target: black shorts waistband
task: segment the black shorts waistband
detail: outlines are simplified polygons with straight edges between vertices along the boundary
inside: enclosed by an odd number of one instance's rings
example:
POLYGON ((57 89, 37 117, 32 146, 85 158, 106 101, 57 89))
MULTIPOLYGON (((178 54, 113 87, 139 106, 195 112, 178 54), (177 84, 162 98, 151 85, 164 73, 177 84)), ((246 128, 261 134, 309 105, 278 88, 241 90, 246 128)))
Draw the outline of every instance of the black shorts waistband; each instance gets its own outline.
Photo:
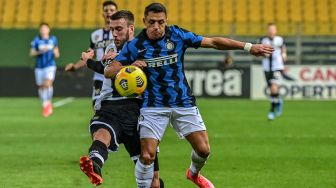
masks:
POLYGON ((133 98, 128 98, 130 99, 113 100, 105 100, 100 103, 105 106, 106 104, 106 106, 113 105, 126 105, 133 104, 142 105, 142 101, 143 102, 141 99, 133 98))

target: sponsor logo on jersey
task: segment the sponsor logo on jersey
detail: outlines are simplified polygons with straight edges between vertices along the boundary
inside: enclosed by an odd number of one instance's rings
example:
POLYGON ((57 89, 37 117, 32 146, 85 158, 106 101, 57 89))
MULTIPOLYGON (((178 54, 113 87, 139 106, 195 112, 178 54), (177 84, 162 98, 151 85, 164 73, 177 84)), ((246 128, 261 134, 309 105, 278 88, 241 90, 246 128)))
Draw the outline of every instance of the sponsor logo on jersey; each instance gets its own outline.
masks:
POLYGON ((161 67, 167 65, 173 64, 177 62, 178 60, 178 54, 174 54, 170 55, 156 58, 146 59, 142 60, 145 61, 147 63, 148 67, 161 67))
POLYGON ((112 39, 108 39, 110 40, 97 41, 99 42, 95 43, 94 48, 97 49, 101 48, 105 48, 110 45, 110 44, 114 42, 114 40, 112 39))

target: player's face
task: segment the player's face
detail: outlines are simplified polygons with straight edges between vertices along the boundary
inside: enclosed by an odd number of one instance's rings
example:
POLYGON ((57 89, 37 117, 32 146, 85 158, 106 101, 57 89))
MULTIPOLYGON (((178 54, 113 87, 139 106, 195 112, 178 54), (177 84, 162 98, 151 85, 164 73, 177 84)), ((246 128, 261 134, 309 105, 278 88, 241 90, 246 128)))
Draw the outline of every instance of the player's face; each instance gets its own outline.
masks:
POLYGON ((106 21, 108 20, 110 16, 112 16, 116 11, 117 13, 117 8, 113 5, 105 5, 107 6, 103 7, 103 16, 106 21))
POLYGON ((46 25, 43 25, 41 26, 39 31, 42 38, 47 38, 48 37, 50 32, 50 28, 46 25))
POLYGON ((272 38, 276 36, 277 32, 277 29, 275 25, 270 25, 268 28, 268 36, 272 38))
POLYGON ((148 37, 152 40, 155 40, 160 38, 164 36, 165 32, 165 28, 167 25, 167 18, 165 13, 163 12, 158 13, 150 12, 148 14, 143 20, 147 30, 146 32, 148 37))
POLYGON ((111 28, 114 39, 115 44, 118 49, 121 49, 124 44, 124 43, 128 41, 131 35, 134 35, 134 26, 132 25, 128 25, 128 22, 123 18, 116 20, 111 20, 110 27, 111 28))

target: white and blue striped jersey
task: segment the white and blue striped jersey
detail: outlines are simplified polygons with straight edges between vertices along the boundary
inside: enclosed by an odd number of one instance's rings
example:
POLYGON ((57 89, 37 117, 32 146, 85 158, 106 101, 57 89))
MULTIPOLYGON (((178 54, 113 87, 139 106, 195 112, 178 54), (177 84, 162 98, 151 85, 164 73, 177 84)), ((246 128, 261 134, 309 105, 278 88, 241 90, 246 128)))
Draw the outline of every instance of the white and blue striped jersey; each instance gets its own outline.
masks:
POLYGON ((187 48, 191 47, 196 48, 200 47, 203 37, 178 27, 179 26, 171 26, 166 27, 165 34, 162 38, 154 41, 148 38, 145 29, 135 38, 131 42, 126 43, 115 60, 118 61, 124 65, 130 65, 136 60, 142 60, 146 62, 148 66, 144 69, 148 82, 147 87, 143 95, 143 107, 191 107, 196 105, 195 98, 187 82, 184 72, 184 67, 183 63, 184 59, 184 54, 187 48))
POLYGON ((47 39, 43 39, 39 36, 36 36, 32 42, 31 43, 31 48, 37 50, 35 51, 39 51, 42 49, 48 49, 48 51, 44 53, 37 55, 36 61, 35 68, 45 68, 51 66, 56 66, 56 64, 53 49, 58 46, 58 42, 56 37, 52 35, 47 39))

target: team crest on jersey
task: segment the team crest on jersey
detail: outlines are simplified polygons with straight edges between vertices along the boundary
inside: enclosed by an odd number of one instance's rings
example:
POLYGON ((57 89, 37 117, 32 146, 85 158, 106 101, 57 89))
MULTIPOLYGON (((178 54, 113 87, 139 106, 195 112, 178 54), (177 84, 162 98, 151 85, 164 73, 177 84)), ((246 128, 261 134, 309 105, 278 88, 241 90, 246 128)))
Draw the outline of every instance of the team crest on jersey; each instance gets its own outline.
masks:
POLYGON ((174 43, 168 40, 165 45, 166 47, 169 51, 173 50, 175 46, 174 43))
POLYGON ((98 36, 100 35, 95 35, 94 37, 95 41, 98 41, 100 37, 98 36))

